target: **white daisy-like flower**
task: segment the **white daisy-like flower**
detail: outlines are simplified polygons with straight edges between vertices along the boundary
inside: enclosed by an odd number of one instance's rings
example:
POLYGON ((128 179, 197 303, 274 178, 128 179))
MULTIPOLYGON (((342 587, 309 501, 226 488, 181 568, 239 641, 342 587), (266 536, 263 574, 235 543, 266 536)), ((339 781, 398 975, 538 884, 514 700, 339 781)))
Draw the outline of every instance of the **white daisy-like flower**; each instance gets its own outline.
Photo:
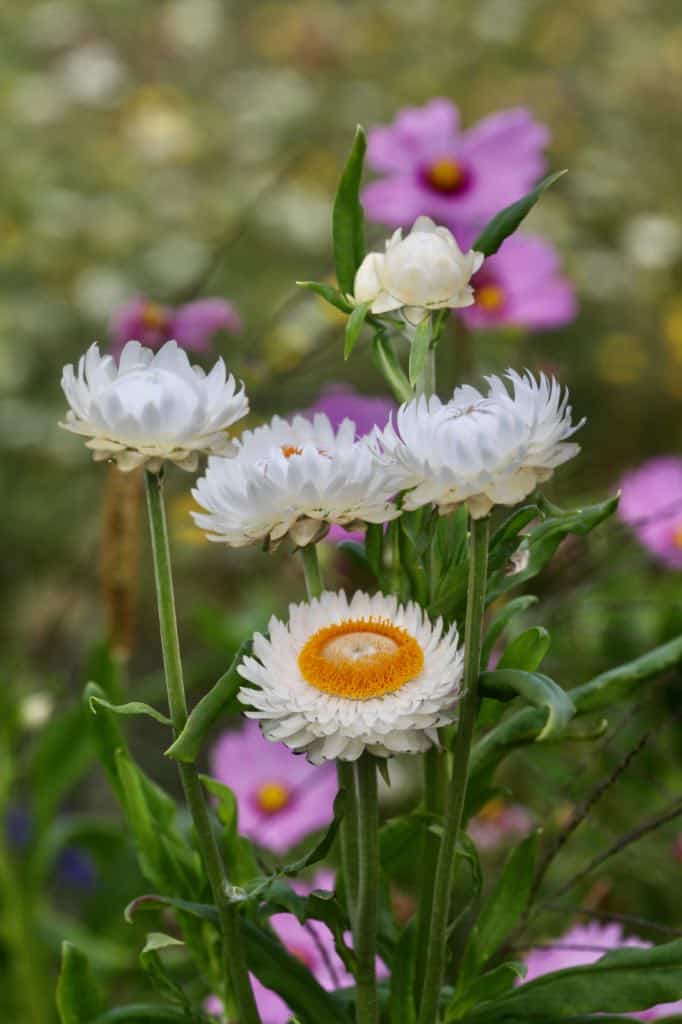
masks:
POLYGON ((111 354, 102 356, 95 342, 79 361, 76 372, 71 364, 64 367, 61 384, 70 406, 61 427, 89 438, 86 442, 96 460, 114 459, 122 471, 129 471, 143 465, 155 473, 166 459, 187 470, 195 470, 200 453, 228 454, 234 447, 226 432, 229 427, 248 413, 249 406, 243 387, 238 392, 234 376, 228 376, 223 360, 219 359, 208 375, 200 366, 191 365, 185 351, 174 341, 168 341, 156 353, 130 340, 123 348, 117 365, 111 354))
POLYGON ((462 676, 463 656, 454 624, 445 632, 441 618, 432 624, 422 609, 413 602, 401 607, 394 596, 356 592, 350 601, 345 593, 324 592, 318 600, 290 606, 288 624, 273 617, 269 624, 269 638, 255 634, 252 657, 246 657, 237 670, 248 683, 238 693, 249 717, 259 719, 266 739, 283 742, 295 751, 305 752, 313 764, 332 759, 355 760, 366 750, 377 756, 421 752, 438 743, 437 728, 455 720, 462 676))
POLYGON ((444 515, 465 501, 473 518, 486 516, 494 505, 514 505, 552 475, 554 469, 578 453, 581 446, 568 440, 585 421, 573 425, 567 391, 563 391, 557 381, 542 375, 537 381, 528 373, 520 375, 510 369, 506 375, 512 386, 511 395, 503 380, 495 376, 488 377, 488 394, 484 395, 472 386, 457 387, 450 402, 443 403, 436 397, 418 399, 402 406, 397 413, 395 429, 392 423, 378 435, 378 443, 388 463, 393 463, 395 490, 405 490, 402 506, 410 511, 431 503, 444 515))
POLYGON ((239 547, 261 542, 274 546, 288 535, 296 545, 303 546, 321 539, 333 523, 356 529, 366 522, 382 523, 397 516, 400 512, 391 501, 392 494, 390 473, 377 456, 369 439, 355 440, 356 426, 350 419, 344 420, 335 432, 327 416, 318 412, 312 420, 296 415, 290 423, 276 416, 264 427, 244 432, 238 443, 236 457, 231 459, 211 458, 192 495, 205 512, 192 514, 197 525, 207 532, 208 539, 239 547))
POLYGON ((385 253, 373 252, 366 256, 357 271, 354 283, 354 300, 358 303, 371 302, 370 311, 376 315, 399 310, 407 321, 416 324, 431 310, 446 308, 461 308, 474 304, 474 293, 469 281, 484 261, 484 254, 471 250, 463 254, 452 233, 446 228, 435 224, 429 217, 421 216, 415 222, 409 234, 404 239, 399 228, 386 243, 385 253))

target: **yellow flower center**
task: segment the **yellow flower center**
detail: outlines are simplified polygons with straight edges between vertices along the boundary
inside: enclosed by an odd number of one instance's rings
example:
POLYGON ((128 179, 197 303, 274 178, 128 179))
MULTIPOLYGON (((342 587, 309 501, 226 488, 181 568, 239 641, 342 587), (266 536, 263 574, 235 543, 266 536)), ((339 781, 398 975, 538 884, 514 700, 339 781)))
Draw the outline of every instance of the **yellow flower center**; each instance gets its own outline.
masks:
POLYGON ((503 289, 497 285, 490 284, 479 287, 475 292, 475 300, 478 305, 485 310, 491 312, 498 311, 503 304, 505 299, 505 295, 503 289))
POLYGON ((673 542, 676 547, 682 548, 682 524, 675 529, 673 536, 673 542))
POLYGON ((281 450, 285 457, 285 458, 289 459, 294 455, 298 455, 302 454, 302 449, 294 445, 282 445, 281 450))
POLYGON ((407 631, 384 620, 370 618, 344 621, 318 630, 308 640, 299 654, 298 663, 303 678, 317 689, 335 696, 358 700, 365 700, 398 690, 421 672, 424 662, 424 654, 419 644, 407 631))
POLYGON ((259 810, 266 814, 275 814, 288 805, 290 798, 290 792, 288 788, 282 784, 276 781, 270 781, 262 784, 258 789, 256 797, 259 810))
POLYGON ((445 192, 450 192, 455 190, 463 183, 464 175, 460 165, 454 160, 450 158, 442 158, 435 161, 430 166, 427 173, 428 181, 435 189, 445 192))
POLYGON ((164 327, 167 321, 167 311, 160 305, 149 301, 145 306, 142 315, 143 324, 148 329, 158 329, 164 327))

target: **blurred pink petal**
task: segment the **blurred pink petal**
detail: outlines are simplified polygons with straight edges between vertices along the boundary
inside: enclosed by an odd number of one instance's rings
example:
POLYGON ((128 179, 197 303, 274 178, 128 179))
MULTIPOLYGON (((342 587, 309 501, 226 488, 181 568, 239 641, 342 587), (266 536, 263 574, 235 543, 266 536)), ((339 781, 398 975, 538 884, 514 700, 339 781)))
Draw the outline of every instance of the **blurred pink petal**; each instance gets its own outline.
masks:
POLYGON ((221 298, 204 298, 186 304, 177 308, 171 319, 171 334, 183 348, 196 351, 208 351, 214 334, 221 330, 233 333, 242 330, 242 321, 231 303, 221 298))
POLYGON ((117 357, 127 341, 136 340, 155 350, 161 347, 166 341, 175 339, 184 349, 203 352, 209 351, 211 340, 217 331, 224 330, 235 332, 241 329, 241 321, 232 303, 220 298, 206 298, 197 300, 176 308, 161 304, 139 294, 114 311, 110 324, 111 352, 117 357))
POLYGON ((682 458, 673 456, 651 458, 639 467, 625 474, 620 483, 622 493, 618 511, 619 517, 630 526, 638 540, 661 562, 672 569, 682 569, 682 458))

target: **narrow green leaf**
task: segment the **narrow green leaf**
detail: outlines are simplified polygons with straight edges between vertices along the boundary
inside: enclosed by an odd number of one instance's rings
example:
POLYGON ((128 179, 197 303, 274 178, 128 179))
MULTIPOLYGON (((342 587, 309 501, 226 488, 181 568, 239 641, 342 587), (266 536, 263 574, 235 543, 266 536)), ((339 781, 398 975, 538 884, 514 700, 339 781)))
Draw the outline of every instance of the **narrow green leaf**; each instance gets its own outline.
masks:
POLYGON ((335 798, 333 808, 333 819, 325 833, 315 846, 304 856, 282 868, 282 873, 291 876, 295 875, 323 859, 329 851, 333 843, 346 810, 346 793, 344 789, 340 789, 335 798))
POLYGON ((353 294, 355 274, 365 255, 364 224, 364 215, 359 196, 366 145, 365 129, 358 125, 350 154, 341 177, 333 208, 333 245, 337 279, 340 291, 345 294, 353 294))
POLYGON ((166 726, 172 726, 171 718, 159 711, 155 708, 143 702, 135 701, 119 705, 112 704, 104 698, 93 695, 89 699, 89 706, 94 715, 98 713, 98 707, 102 707, 109 711, 118 715, 127 716, 137 716, 141 715, 151 717, 159 723, 166 726))
POLYGON ((353 311, 353 306, 338 289, 328 284, 322 282, 308 281, 296 281, 297 286, 305 288, 313 292, 321 297, 334 307, 345 313, 349 314, 353 311))
POLYGON ((474 241, 472 248, 476 251, 481 252, 487 257, 496 253, 506 238, 510 236, 519 226, 545 191, 565 174, 567 170, 561 170, 546 177, 533 189, 526 195, 497 213, 474 241))
POLYGON ((447 1024, 453 1021, 459 1020, 471 1009, 482 1003, 498 999, 514 988, 525 975, 527 968, 523 963, 515 962, 508 962, 498 966, 475 979, 464 990, 457 992, 447 1007, 445 1020, 447 1024))
POLYGON ((508 669, 514 669, 533 673, 540 665, 551 645, 551 637, 548 631, 542 627, 531 627, 513 640, 505 649, 497 665, 497 670, 508 669))
POLYGON ((102 1000, 91 969, 87 956, 69 942, 62 942, 62 951, 61 966, 56 993, 56 1002, 61 1024, 89 1024, 103 1009, 102 1000))
POLYGON ((246 837, 240 836, 238 826, 238 807, 236 797, 230 788, 210 776, 200 775, 200 779, 209 792, 216 798, 218 817, 222 825, 222 837, 229 878, 234 885, 242 886, 259 874, 258 868, 252 846, 246 837))
POLYGON ((137 912, 141 911, 161 909, 168 907, 180 912, 215 924, 219 924, 219 916, 215 906, 157 894, 146 894, 136 898, 125 908, 124 915, 126 922, 132 923, 137 912))
POLYGON ((409 384, 414 387, 422 374, 432 338, 430 315, 426 315, 419 323, 414 337, 410 345, 409 364, 409 384))
POLYGON ((166 752, 167 756, 188 763, 193 763, 199 754, 206 734, 223 712, 224 708, 234 697, 242 682, 237 670, 243 658, 250 653, 253 637, 249 637, 239 648, 226 672, 192 710, 183 730, 166 752))
POLYGON ((171 1001, 178 1003, 190 1014, 191 1006, 182 988, 170 975, 160 955, 160 951, 175 947, 184 948, 184 942, 162 932, 152 932, 147 935, 146 941, 139 958, 141 966, 158 992, 171 1001))
POLYGON ((370 308, 372 302, 366 302, 358 305, 354 306, 346 324, 344 348, 344 360, 348 360, 354 348, 370 308))
POLYGON ((381 578, 383 574, 383 554, 384 530, 382 524, 368 524, 365 537, 365 551, 368 563, 372 572, 377 579, 381 578))
POLYGON ((383 333, 379 332, 373 339, 372 348, 372 356, 375 364, 384 377, 397 400, 401 403, 410 401, 414 395, 408 379, 405 375, 396 355, 389 338, 383 333))
MULTIPOLYGON (((106 696, 103 690, 94 682, 90 682, 85 686, 83 701, 88 713, 85 721, 93 739, 98 757, 107 777, 121 804, 123 803, 123 794, 116 762, 116 752, 121 749, 127 749, 125 739, 116 715, 107 711, 97 715, 90 714, 90 701, 97 698, 101 702, 106 701, 106 696)), ((104 702, 100 705, 105 708, 104 702)))
POLYGON ((571 698, 558 684, 548 677, 540 673, 505 668, 482 673, 479 682, 482 693, 486 696, 498 697, 503 700, 515 696, 520 696, 530 704, 547 711, 546 722, 537 737, 538 741, 552 738, 561 733, 575 713, 575 707, 571 698))
POLYGON ((656 1005, 679 1000, 682 993, 682 939, 670 943, 649 948, 623 948, 609 952, 595 963, 546 974, 517 988, 509 995, 495 1002, 488 1003, 473 1011, 466 1019, 474 1024, 517 1024, 544 1023, 554 1018, 575 1020, 586 1014, 605 1012, 613 1014, 638 1012, 656 1005))
POLYGON ((539 832, 532 832, 511 852, 500 877, 484 906, 470 937, 465 955, 462 974, 467 984, 498 950, 517 923, 526 909, 530 895, 533 880, 539 832))
POLYGON ((539 601, 535 595, 522 595, 509 601, 491 620, 483 645, 481 657, 481 665, 487 666, 496 642, 512 619, 518 614, 523 613, 539 601))

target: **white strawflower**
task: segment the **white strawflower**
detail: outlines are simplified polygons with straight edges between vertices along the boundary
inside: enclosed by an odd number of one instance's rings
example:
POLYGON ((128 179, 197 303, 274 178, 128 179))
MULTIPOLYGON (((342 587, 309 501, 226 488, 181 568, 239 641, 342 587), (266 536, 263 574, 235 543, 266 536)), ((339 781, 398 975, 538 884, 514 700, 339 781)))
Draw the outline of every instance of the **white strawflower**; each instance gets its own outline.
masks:
POLYGON ((441 620, 431 623, 422 609, 413 602, 401 607, 394 596, 356 592, 350 601, 345 593, 324 592, 318 600, 290 606, 288 624, 272 617, 269 624, 269 638, 255 634, 252 657, 246 657, 237 670, 248 683, 239 690, 239 700, 250 708, 245 714, 260 721, 266 739, 283 742, 293 750, 306 752, 310 761, 316 764, 330 759, 355 760, 366 750, 377 756, 421 752, 438 742, 437 728, 455 719, 461 683, 463 658, 454 624, 446 633, 441 620))
POLYGON ((117 365, 111 355, 101 355, 97 344, 93 344, 79 361, 76 373, 72 364, 64 367, 61 384, 70 406, 63 428, 89 438, 86 444, 92 451, 94 460, 114 459, 122 471, 130 471, 144 464, 150 471, 157 472, 166 459, 187 470, 195 470, 200 453, 228 454, 234 447, 226 432, 227 428, 247 414, 249 406, 243 387, 237 392, 234 376, 227 376, 224 360, 219 359, 208 375, 198 366, 191 365, 185 351, 174 341, 167 341, 157 353, 130 340, 123 348, 117 365))
POLYGON ((437 226, 430 218, 421 216, 415 222, 409 235, 403 239, 401 228, 387 241, 385 253, 374 252, 367 255, 358 269, 354 284, 354 299, 356 303, 371 302, 370 310, 374 315, 400 310, 405 319, 412 323, 418 323, 428 311, 444 308, 461 308, 474 304, 474 293, 469 280, 480 267, 484 258, 483 254, 471 250, 466 253, 461 251, 453 235, 447 228, 437 226))
POLYGON ((444 404, 436 397, 419 399, 403 405, 397 413, 396 430, 391 424, 377 437, 388 463, 393 463, 395 490, 407 490, 401 505, 410 511, 433 502, 444 515, 464 501, 474 519, 486 515, 494 505, 514 505, 552 475, 553 469, 579 453, 580 445, 567 441, 584 422, 572 425, 567 391, 562 391, 558 382, 543 375, 536 381, 530 374, 520 375, 510 369, 506 375, 512 386, 512 395, 498 376, 488 377, 488 396, 469 386, 456 388, 452 399, 444 404))
POLYGON ((322 538, 333 523, 356 529, 366 522, 382 523, 397 516, 399 512, 390 500, 393 493, 388 470, 379 460, 368 439, 355 441, 356 425, 346 418, 335 433, 326 415, 319 413, 311 420, 296 415, 290 423, 276 416, 265 426, 243 433, 237 444, 237 454, 233 459, 212 458, 192 494, 205 513, 192 513, 196 524, 207 533, 208 539, 239 547, 261 542, 274 546, 288 535, 300 547, 322 538))

